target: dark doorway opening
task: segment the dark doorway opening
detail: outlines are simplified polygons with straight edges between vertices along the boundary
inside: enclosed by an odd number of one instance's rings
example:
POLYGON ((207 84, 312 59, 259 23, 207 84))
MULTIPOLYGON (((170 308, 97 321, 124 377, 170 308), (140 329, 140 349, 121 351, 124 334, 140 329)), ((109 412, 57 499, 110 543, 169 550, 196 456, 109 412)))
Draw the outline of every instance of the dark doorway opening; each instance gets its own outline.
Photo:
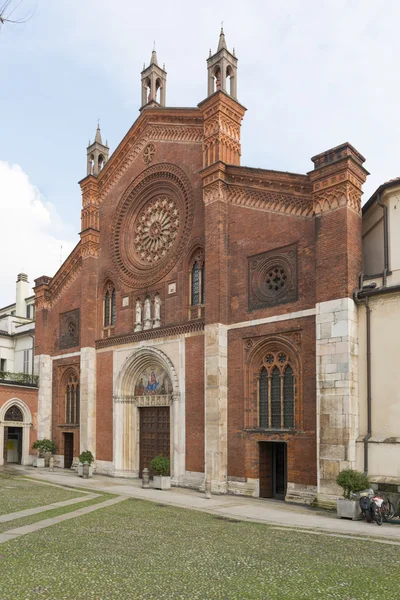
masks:
POLYGON ((5 428, 4 433, 4 457, 5 463, 12 464, 21 464, 22 452, 22 427, 9 427, 11 426, 5 428))
POLYGON ((71 468, 73 460, 73 433, 63 433, 64 441, 64 468, 68 468, 67 469, 71 468))
POLYGON ((284 500, 286 495, 287 479, 287 445, 283 442, 259 442, 259 469, 260 491, 260 497, 269 498, 275 498, 284 500))
POLYGON ((139 477, 141 477, 143 468, 147 467, 152 476, 150 465, 152 459, 157 456, 160 455, 170 458, 170 406, 163 407, 140 407, 140 458, 139 477))

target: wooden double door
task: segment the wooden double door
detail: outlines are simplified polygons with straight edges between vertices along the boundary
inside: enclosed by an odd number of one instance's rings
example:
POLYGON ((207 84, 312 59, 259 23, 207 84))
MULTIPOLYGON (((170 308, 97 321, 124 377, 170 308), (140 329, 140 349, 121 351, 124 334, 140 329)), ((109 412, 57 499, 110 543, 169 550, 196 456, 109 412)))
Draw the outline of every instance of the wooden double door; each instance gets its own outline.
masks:
POLYGON ((139 477, 141 477, 143 469, 147 467, 152 475, 151 470, 151 460, 156 456, 161 455, 170 458, 170 406, 163 406, 161 407, 143 407, 139 408, 140 416, 140 458, 139 477))
POLYGON ((259 442, 259 469, 260 497, 269 498, 285 499, 287 484, 287 445, 283 442, 259 442))

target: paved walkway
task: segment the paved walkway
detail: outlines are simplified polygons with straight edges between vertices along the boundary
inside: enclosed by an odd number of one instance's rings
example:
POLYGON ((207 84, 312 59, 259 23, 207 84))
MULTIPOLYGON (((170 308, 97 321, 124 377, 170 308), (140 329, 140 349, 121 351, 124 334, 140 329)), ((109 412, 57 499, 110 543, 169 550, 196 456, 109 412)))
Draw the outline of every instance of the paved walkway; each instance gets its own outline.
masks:
MULTIPOLYGON (((110 499, 98 504, 86 507, 64 514, 37 522, 32 524, 19 527, 0 533, 0 544, 23 535, 37 531, 42 529, 79 516, 90 513, 104 507, 118 503, 127 499, 127 497, 119 497, 110 499)), ((67 501, 70 505, 73 501, 67 501)), ((81 502, 85 500, 80 499, 81 502)))
MULTIPOLYGON (((338 519, 334 513, 279 501, 228 495, 218 496, 213 495, 209 500, 204 494, 197 491, 183 488, 173 488, 168 491, 149 489, 142 489, 140 480, 119 478, 95 475, 90 479, 79 478, 74 471, 60 469, 50 472, 46 469, 38 469, 31 467, 19 467, 18 470, 26 476, 42 481, 77 488, 84 488, 91 491, 112 493, 125 498, 129 497, 157 502, 183 508, 199 510, 228 518, 272 524, 278 527, 293 528, 342 537, 354 536, 382 538, 382 543, 400 544, 400 521, 396 520, 394 524, 384 524, 379 527, 375 523, 369 524, 362 521, 353 521, 345 519, 338 519)), ((103 503, 94 506, 92 510, 107 505, 103 503)))

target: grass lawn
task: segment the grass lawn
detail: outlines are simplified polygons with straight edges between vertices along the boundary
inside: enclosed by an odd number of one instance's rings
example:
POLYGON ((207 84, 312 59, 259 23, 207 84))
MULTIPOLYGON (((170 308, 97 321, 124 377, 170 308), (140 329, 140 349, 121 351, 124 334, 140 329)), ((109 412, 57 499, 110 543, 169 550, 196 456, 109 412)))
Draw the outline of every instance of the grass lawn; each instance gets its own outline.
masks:
POLYGON ((11 475, 0 472, 0 515, 37 507, 75 498, 86 495, 74 490, 68 490, 28 480, 16 475, 11 475))
POLYGON ((285 599, 319 599, 362 600, 400 597, 400 547, 352 539, 336 538, 293 531, 279 531, 268 525, 225 520, 204 513, 164 506, 144 501, 130 499, 123 502, 19 538, 0 545, 0 600, 66 600, 188 599, 261 600, 285 599))

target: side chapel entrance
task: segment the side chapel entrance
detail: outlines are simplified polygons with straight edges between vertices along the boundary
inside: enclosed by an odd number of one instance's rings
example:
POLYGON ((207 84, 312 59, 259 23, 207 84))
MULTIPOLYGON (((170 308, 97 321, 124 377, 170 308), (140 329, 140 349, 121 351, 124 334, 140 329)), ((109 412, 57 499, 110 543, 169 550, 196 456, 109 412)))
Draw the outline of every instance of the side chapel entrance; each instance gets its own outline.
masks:
POLYGON ((69 469, 70 469, 73 461, 73 448, 74 446, 73 433, 65 432, 67 433, 63 433, 64 443, 64 468, 69 469))
POLYGON ((284 500, 286 495, 287 481, 287 445, 283 442, 259 442, 259 467, 260 497, 267 498, 275 498, 284 500))

